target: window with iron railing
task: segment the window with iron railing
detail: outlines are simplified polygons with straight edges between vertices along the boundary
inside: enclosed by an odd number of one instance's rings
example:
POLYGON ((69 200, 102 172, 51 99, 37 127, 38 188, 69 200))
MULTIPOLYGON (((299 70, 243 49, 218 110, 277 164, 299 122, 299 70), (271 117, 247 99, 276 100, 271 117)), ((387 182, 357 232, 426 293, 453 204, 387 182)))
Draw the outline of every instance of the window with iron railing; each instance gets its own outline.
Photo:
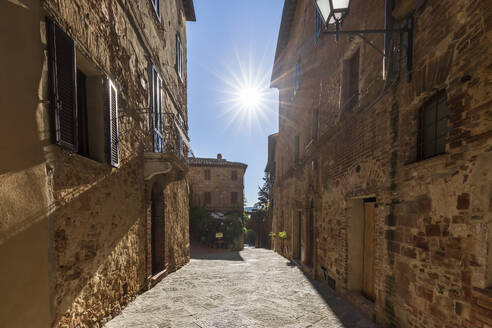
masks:
POLYGON ((418 146, 417 160, 422 160, 445 152, 446 135, 448 131, 448 113, 446 101, 446 93, 442 91, 426 102, 420 110, 418 146))

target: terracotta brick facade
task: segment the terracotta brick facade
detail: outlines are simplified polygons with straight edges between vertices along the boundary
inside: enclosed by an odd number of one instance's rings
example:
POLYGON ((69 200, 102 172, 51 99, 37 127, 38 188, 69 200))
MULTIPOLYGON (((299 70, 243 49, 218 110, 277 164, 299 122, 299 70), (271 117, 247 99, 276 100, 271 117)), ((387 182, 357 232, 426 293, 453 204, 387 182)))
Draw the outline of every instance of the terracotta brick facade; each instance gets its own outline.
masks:
MULTIPOLYGON (((383 327, 490 327, 490 289, 492 285, 492 210, 490 164, 492 160, 492 98, 490 78, 492 71, 492 15, 487 1, 399 1, 395 4, 381 0, 351 1, 350 14, 343 23, 342 30, 384 28, 386 10, 393 18, 386 23, 388 27, 406 27, 411 16, 414 23, 412 65, 407 67, 406 34, 393 33, 387 44, 385 61, 376 50, 357 36, 341 35, 338 42, 330 35, 315 36, 315 11, 313 0, 290 1, 285 2, 271 86, 279 89, 279 127, 275 157, 275 181, 273 191, 273 232, 288 231, 287 241, 274 240, 274 248, 289 258, 301 258, 305 272, 335 289, 383 327), (447 111, 447 132, 445 136, 445 152, 423 160, 418 157, 422 107, 443 92, 447 111), (367 201, 374 207, 373 246, 373 281, 374 297, 364 297, 364 288, 360 286, 361 253, 367 245, 359 236, 365 221, 362 208, 367 201), (342 97, 347 66, 357 52, 359 57, 356 102, 351 109, 345 109, 342 97), (296 62, 300 62, 299 89, 295 91, 296 62)), ((379 50, 385 47, 383 34, 365 35, 379 50)))

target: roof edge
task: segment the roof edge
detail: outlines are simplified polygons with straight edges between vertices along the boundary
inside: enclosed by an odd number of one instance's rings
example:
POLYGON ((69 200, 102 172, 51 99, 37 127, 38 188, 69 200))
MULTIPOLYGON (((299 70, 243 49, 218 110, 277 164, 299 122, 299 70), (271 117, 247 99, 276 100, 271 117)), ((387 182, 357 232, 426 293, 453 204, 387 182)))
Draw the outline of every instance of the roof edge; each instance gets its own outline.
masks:
POLYGON ((186 20, 195 22, 196 21, 196 17, 195 12, 193 0, 183 0, 183 3, 185 11, 186 20))
POLYGON ((274 88, 277 84, 277 80, 279 75, 279 70, 280 58, 288 43, 293 22, 297 6, 297 0, 285 0, 282 15, 280 27, 278 36, 275 56, 270 83, 270 87, 274 88))

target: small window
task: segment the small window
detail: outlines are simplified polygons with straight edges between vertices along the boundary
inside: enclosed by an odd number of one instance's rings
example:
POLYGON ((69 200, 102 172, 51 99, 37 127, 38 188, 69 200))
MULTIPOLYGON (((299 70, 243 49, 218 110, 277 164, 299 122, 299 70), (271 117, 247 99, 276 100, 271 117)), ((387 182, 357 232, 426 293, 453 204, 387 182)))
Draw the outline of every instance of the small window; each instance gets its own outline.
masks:
POLYGON ((296 61, 295 74, 295 82, 294 95, 296 94, 300 86, 301 67, 301 62, 300 58, 296 61))
POLYGON ((152 66, 151 71, 152 86, 151 91, 151 117, 153 133, 153 142, 154 152, 163 152, 163 128, 162 105, 162 80, 155 66, 152 66))
POLYGON ((232 180, 236 180, 238 179, 237 175, 237 171, 235 170, 234 169, 231 173, 231 178, 232 180))
POLYGON ((321 16, 320 15, 319 11, 315 8, 315 28, 314 26, 315 34, 315 42, 316 44, 320 36, 322 29, 323 20, 321 16))
POLYGON ((300 140, 299 136, 295 136, 294 141, 294 162, 297 164, 299 161, 299 154, 300 140))
POLYGON ((160 0, 150 0, 156 14, 160 22, 161 17, 160 12, 160 0))
POLYGON ((236 192, 231 192, 231 204, 237 204, 238 202, 238 193, 236 192))
POLYGON ((355 107, 358 102, 359 84, 359 50, 357 50, 355 54, 350 58, 344 61, 343 66, 343 73, 341 95, 341 110, 344 111, 351 110, 355 107))
POLYGON ((180 35, 176 35, 176 67, 177 73, 182 82, 183 80, 183 49, 181 40, 179 36, 180 35))
POLYGON ((211 174, 210 169, 205 169, 204 172, 204 176, 205 180, 211 180, 211 174))
POLYGON ((313 140, 317 140, 318 136, 319 122, 319 112, 318 108, 314 108, 312 114, 312 138, 313 140))
POLYGON ((204 195, 204 199, 205 205, 207 205, 211 204, 211 192, 205 192, 204 195))
POLYGON ((441 92, 424 104, 420 111, 419 138, 417 159, 422 160, 445 152, 445 140, 448 129, 448 115, 445 92, 441 92))

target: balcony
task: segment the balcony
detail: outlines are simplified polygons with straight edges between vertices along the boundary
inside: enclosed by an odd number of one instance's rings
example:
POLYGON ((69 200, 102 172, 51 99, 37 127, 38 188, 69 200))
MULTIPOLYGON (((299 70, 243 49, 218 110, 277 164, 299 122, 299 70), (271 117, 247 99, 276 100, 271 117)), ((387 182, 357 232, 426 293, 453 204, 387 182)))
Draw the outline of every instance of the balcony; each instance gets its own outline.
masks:
POLYGON ((189 148, 188 138, 183 129, 184 124, 180 124, 174 115, 167 115, 165 121, 163 133, 155 129, 152 133, 153 145, 153 152, 144 152, 144 179, 148 181, 159 175, 164 175, 172 181, 181 180, 184 178, 188 170, 187 161, 187 156, 189 148))

